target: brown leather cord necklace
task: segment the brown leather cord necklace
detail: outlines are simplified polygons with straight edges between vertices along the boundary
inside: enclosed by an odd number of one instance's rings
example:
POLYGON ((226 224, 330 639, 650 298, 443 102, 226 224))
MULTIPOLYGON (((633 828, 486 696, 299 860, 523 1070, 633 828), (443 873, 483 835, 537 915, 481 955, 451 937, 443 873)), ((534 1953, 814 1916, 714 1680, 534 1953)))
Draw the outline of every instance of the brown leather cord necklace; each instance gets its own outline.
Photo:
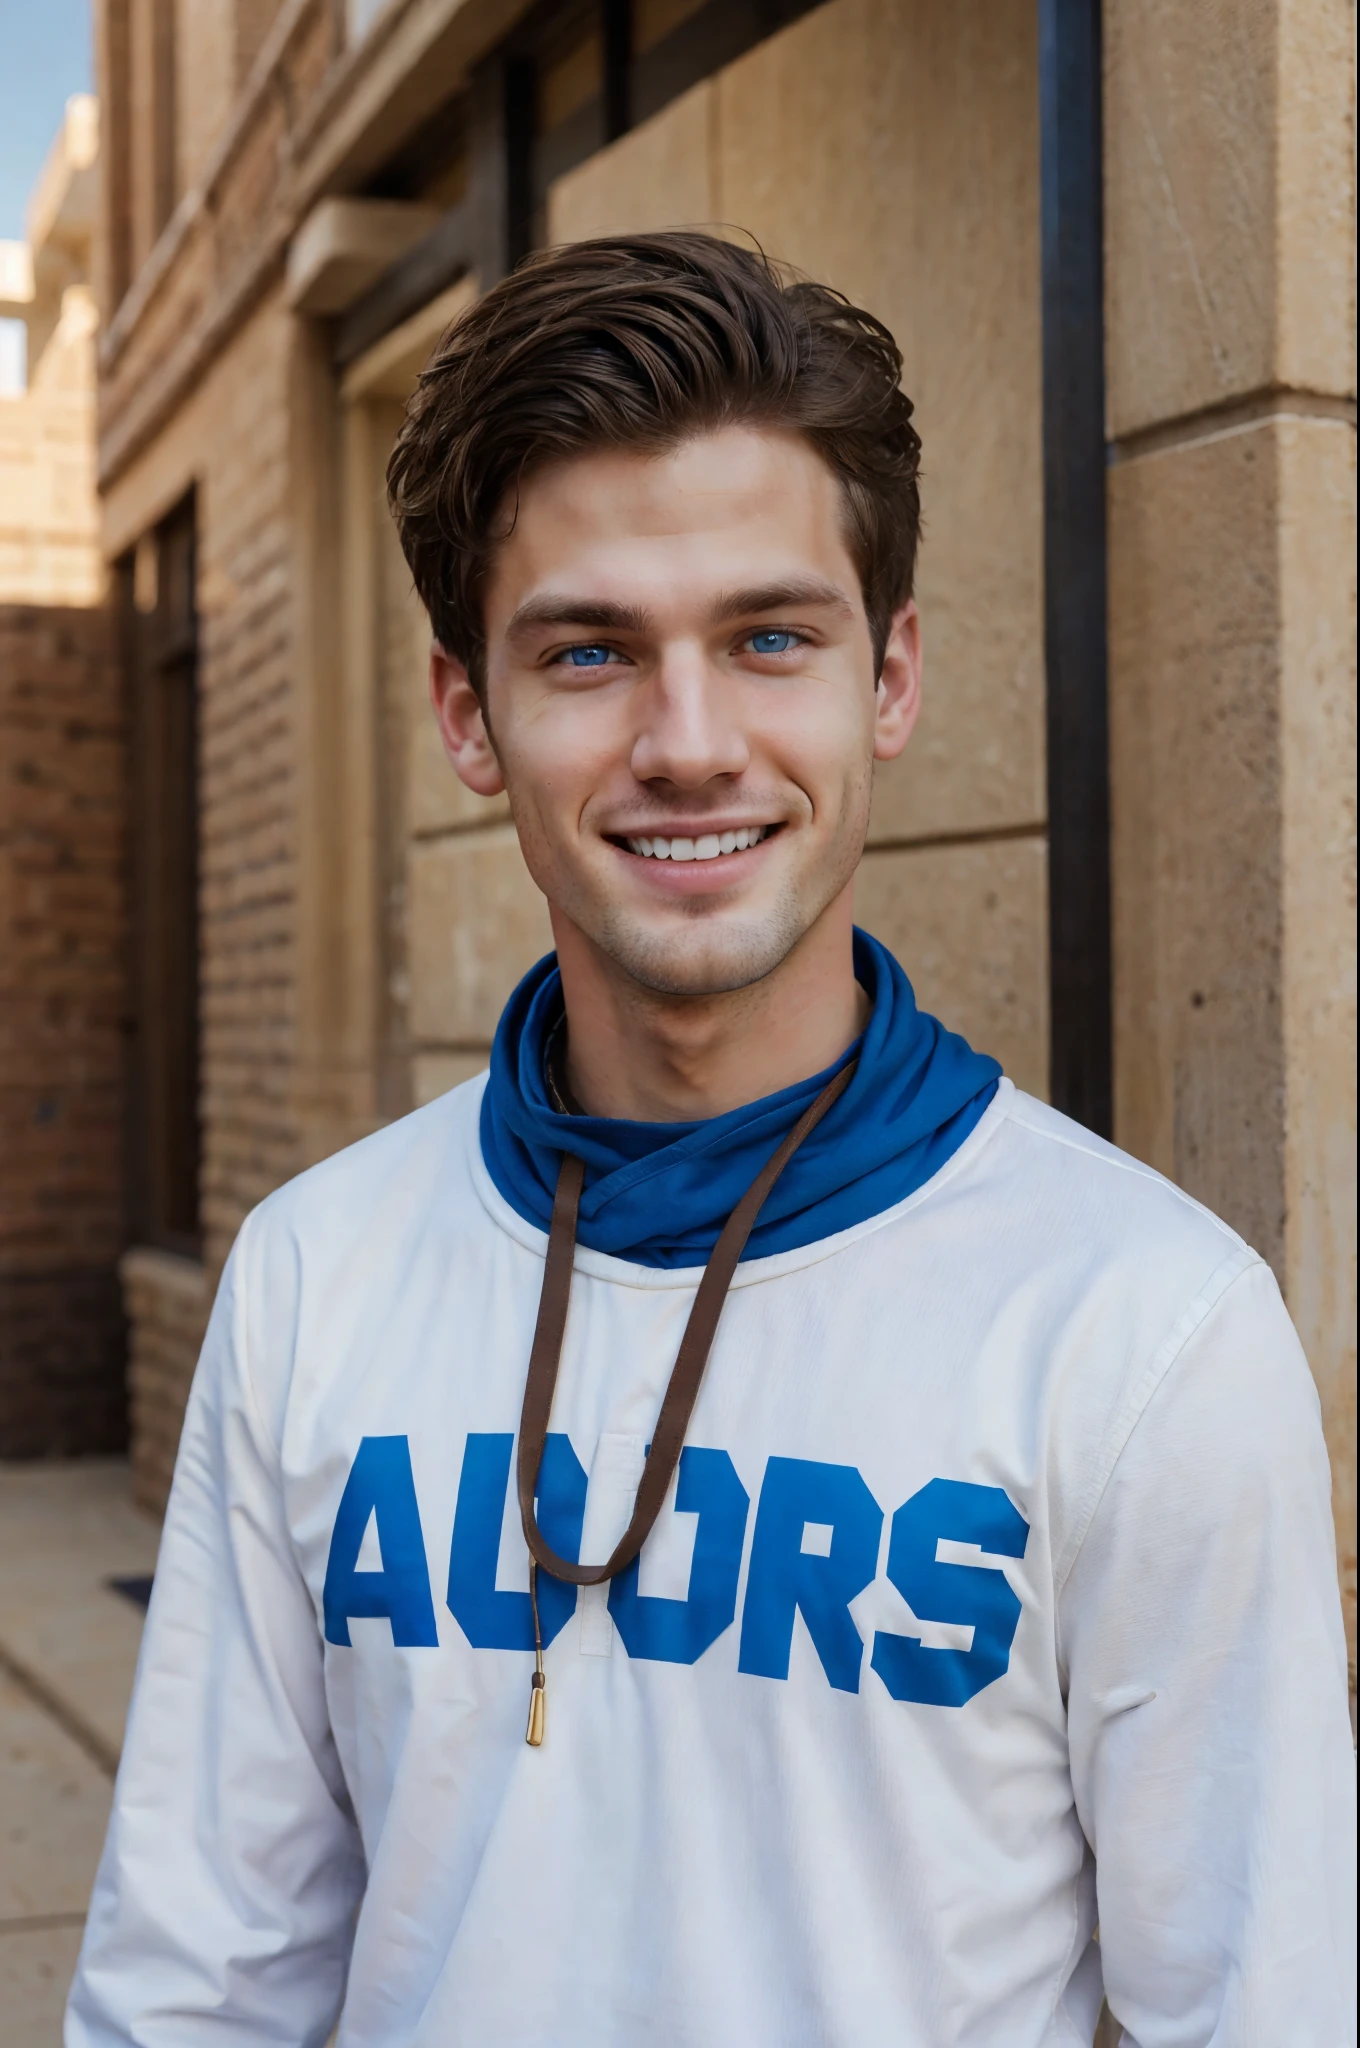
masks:
POLYGON ((517 1486, 523 1531, 530 1555, 530 1592, 536 1652, 526 1741, 535 1748, 544 1741, 545 1681, 537 1592, 539 1565, 557 1579, 580 1586, 597 1585, 615 1577, 637 1557, 657 1519, 675 1471, 726 1296, 758 1213, 789 1160, 850 1084, 858 1062, 852 1060, 834 1076, 772 1154, 728 1218, 703 1273, 661 1407, 628 1526, 606 1562, 597 1566, 577 1565, 557 1555, 544 1540, 536 1520, 534 1501, 559 1369, 575 1255, 577 1219, 585 1168, 580 1158, 564 1153, 555 1194, 538 1315, 531 1351, 519 1432, 517 1486))

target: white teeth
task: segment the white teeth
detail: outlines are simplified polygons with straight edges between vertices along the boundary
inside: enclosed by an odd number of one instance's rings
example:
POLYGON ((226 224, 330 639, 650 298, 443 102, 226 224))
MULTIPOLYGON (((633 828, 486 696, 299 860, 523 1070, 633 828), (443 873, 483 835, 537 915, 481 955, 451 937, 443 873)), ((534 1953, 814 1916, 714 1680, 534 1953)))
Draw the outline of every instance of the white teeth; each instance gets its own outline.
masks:
POLYGON ((673 860, 681 862, 709 860, 757 845, 767 834, 769 827, 761 826, 701 835, 698 839, 683 837, 641 836, 627 839, 628 850, 641 857, 673 860))

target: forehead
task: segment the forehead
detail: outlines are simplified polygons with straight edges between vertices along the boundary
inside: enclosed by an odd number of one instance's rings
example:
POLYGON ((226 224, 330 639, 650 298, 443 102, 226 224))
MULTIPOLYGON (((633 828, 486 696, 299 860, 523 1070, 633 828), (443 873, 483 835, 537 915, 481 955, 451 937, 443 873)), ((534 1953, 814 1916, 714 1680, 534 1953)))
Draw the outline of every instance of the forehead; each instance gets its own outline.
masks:
POLYGON ((805 440, 780 430, 744 427, 697 436, 657 455, 622 449, 596 451, 535 471, 522 485, 510 532, 498 546, 487 585, 487 623, 490 633, 530 596, 550 589, 671 607, 711 595, 715 586, 751 585, 799 574, 831 578, 854 596, 858 579, 845 541, 842 491, 833 473, 805 440))

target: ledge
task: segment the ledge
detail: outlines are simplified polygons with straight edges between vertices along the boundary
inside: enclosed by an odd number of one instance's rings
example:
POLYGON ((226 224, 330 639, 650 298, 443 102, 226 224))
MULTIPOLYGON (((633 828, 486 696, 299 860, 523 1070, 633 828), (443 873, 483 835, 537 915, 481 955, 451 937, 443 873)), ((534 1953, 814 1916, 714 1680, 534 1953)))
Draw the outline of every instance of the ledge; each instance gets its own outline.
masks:
POLYGON ((321 33, 328 16, 324 0, 285 0, 201 181, 184 196, 105 330, 100 344, 101 404, 97 484, 105 491, 163 428, 285 267, 289 242, 318 199, 352 190, 466 77, 469 68, 524 10, 524 0, 390 0, 362 41, 347 49, 330 44, 330 56, 312 91, 302 94, 288 67, 299 37, 310 31, 321 33), (154 308, 161 308, 187 265, 195 268, 194 251, 207 252, 208 299, 198 301, 166 360, 145 360, 136 345, 154 308), (284 113, 278 170, 266 195, 251 200, 232 185, 233 167, 281 105, 284 113), (223 257, 242 252, 223 269, 223 257))
POLYGON ((1107 462, 1110 467, 1196 443, 1212 436, 1270 420, 1287 417, 1327 419, 1356 426, 1356 399, 1352 396, 1273 385, 1140 428, 1107 443, 1107 462))
MULTIPOLYGON (((464 76, 469 65, 503 34, 523 8, 523 0, 391 0, 359 43, 337 48, 314 96, 291 123, 289 158, 280 183, 293 179, 286 200, 290 233, 317 199, 365 177, 464 76), (389 118, 405 93, 413 100, 396 121, 389 118)), ((281 71, 295 38, 322 10, 323 0, 286 0, 249 74, 232 115, 198 184, 184 195, 105 328, 100 347, 100 365, 107 371, 117 363, 170 271, 192 228, 203 217, 216 218, 226 178, 270 98, 287 87, 281 71)))
POLYGON ((183 196, 116 310, 101 339, 99 355, 101 368, 107 371, 118 361, 147 309, 168 276, 195 223, 205 214, 212 216, 225 177, 260 112, 264 99, 275 89, 277 73, 293 39, 320 0, 287 0, 258 54, 232 116, 199 183, 183 196))
POLYGON ((165 1296, 170 1296, 186 1306, 197 1308, 202 1305, 207 1291, 207 1271, 200 1261, 152 1247, 130 1248, 119 1261, 119 1276, 124 1288, 145 1287, 165 1296))

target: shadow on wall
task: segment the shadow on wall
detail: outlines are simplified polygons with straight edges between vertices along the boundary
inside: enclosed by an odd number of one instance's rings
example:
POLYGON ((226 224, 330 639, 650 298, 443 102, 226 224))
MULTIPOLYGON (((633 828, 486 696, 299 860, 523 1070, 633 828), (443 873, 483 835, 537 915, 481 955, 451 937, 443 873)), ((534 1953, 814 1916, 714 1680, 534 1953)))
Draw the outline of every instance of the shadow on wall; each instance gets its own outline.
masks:
POLYGON ((0 604, 0 1286, 0 1458, 66 1455, 120 1449, 126 1441, 125 1338, 117 1271, 123 1241, 124 1068, 127 1011, 124 855, 124 720, 108 612, 99 608, 0 604))

